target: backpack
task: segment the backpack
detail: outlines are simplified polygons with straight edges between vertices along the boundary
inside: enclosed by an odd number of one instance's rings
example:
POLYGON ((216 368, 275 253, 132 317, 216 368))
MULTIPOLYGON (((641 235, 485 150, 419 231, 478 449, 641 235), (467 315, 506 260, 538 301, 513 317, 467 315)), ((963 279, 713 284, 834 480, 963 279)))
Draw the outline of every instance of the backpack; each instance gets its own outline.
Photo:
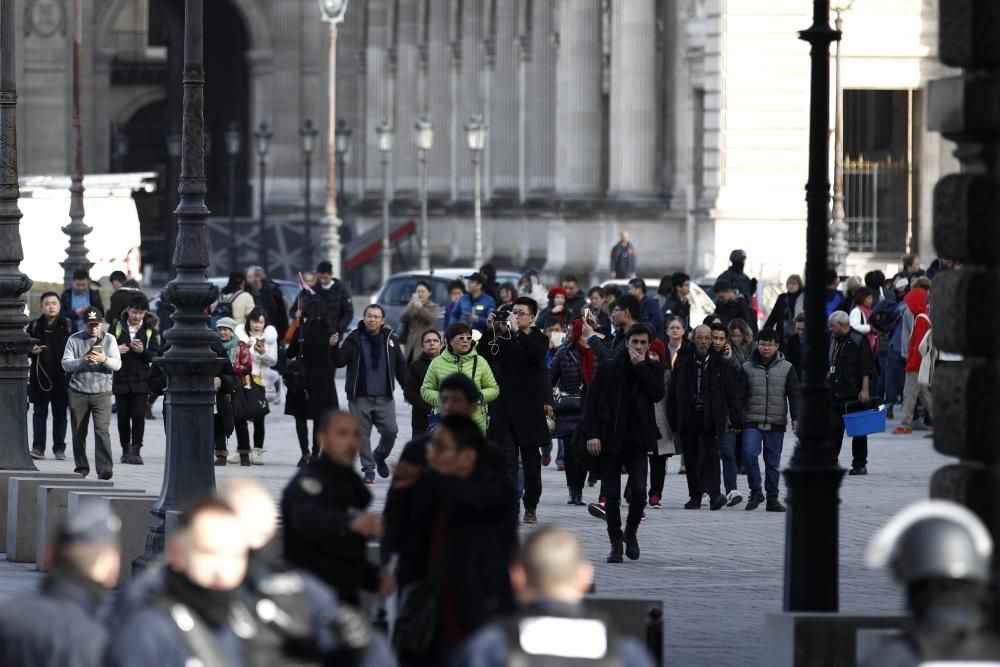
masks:
POLYGON ((907 307, 905 302, 892 302, 885 300, 881 300, 873 310, 868 323, 878 332, 884 334, 891 334, 902 314, 902 309, 907 307))
POLYGON ((211 328, 215 329, 219 320, 223 318, 234 318, 233 302, 237 297, 243 293, 243 290, 239 290, 227 297, 221 296, 210 314, 211 322, 211 328))

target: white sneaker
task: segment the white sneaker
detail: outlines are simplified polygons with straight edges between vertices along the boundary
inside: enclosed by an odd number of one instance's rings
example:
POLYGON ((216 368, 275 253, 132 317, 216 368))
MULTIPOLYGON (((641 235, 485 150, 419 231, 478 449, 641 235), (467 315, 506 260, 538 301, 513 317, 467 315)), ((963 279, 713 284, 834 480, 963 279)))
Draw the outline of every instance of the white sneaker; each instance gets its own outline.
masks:
POLYGON ((263 465, 263 454, 265 450, 261 448, 251 448, 251 461, 253 465, 263 465))
POLYGON ((229 455, 227 461, 231 464, 240 464, 240 457, 238 452, 229 455))
POLYGON ((726 497, 727 501, 727 506, 731 507, 735 506, 739 504, 743 501, 743 497, 735 490, 734 490, 727 493, 726 497))

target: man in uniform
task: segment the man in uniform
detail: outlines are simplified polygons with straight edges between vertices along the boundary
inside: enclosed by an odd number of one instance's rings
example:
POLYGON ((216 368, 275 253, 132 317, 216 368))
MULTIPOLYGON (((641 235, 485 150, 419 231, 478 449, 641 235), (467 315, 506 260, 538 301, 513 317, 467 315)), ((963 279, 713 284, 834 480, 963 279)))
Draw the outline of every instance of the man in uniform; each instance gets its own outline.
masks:
POLYGON ((555 664, 593 665, 616 664, 625 667, 651 667, 654 663, 647 650, 636 640, 619 636, 608 618, 586 609, 583 600, 593 581, 593 566, 584 559, 579 541, 573 533, 561 528, 543 527, 528 536, 510 570, 511 585, 521 608, 515 614, 483 628, 472 637, 463 648, 461 664, 471 667, 500 667, 513 664, 529 666, 555 664))
POLYGON ((367 510, 372 500, 371 494, 352 467, 361 443, 360 422, 347 412, 331 411, 324 416, 318 428, 322 456, 300 469, 285 489, 281 503, 284 526, 285 557, 293 564, 313 574, 337 591, 340 600, 356 606, 360 605, 360 590, 376 591, 379 583, 377 566, 368 561, 366 551, 367 540, 382 536, 381 516, 367 510))
POLYGON ((67 520, 45 555, 49 571, 42 581, 39 592, 31 597, 15 599, 0 607, 0 665, 40 667, 102 667, 104 650, 108 639, 107 630, 98 615, 112 587, 117 583, 120 564, 120 521, 104 507, 91 506, 67 520))

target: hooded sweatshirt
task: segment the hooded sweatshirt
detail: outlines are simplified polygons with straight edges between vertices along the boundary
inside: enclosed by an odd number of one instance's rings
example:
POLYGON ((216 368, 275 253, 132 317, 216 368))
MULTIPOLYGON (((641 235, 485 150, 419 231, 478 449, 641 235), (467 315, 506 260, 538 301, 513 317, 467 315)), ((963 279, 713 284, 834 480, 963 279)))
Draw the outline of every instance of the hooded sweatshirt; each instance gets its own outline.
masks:
POLYGON ((922 357, 919 350, 919 346, 924 337, 931 328, 931 321, 928 313, 927 292, 924 288, 915 288, 903 298, 914 318, 913 330, 910 337, 905 367, 906 373, 919 373, 922 357))

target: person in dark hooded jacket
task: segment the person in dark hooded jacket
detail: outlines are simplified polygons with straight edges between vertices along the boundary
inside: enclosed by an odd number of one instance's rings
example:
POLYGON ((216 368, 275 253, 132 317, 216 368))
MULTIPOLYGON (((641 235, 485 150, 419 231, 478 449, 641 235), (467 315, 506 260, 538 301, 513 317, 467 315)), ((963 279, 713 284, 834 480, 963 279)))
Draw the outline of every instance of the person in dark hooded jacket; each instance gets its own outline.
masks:
POLYGON ((152 317, 148 316, 149 303, 141 293, 134 296, 119 319, 111 328, 110 333, 118 341, 123 366, 113 375, 113 391, 118 408, 118 430, 122 450, 121 463, 127 464, 142 465, 141 451, 143 444, 147 403, 150 391, 148 382, 151 364, 158 352, 158 339, 152 317))
POLYGON ((731 252, 729 259, 731 264, 728 269, 718 276, 718 281, 724 281, 730 284, 747 302, 751 301, 755 293, 757 281, 748 277, 744 271, 747 255, 744 250, 737 249, 731 252))
POLYGON ((727 325, 734 320, 742 320, 749 325, 754 335, 756 335, 758 323, 757 318, 748 300, 736 292, 735 288, 729 283, 723 280, 718 280, 713 288, 717 298, 715 314, 722 318, 723 324, 727 325))

